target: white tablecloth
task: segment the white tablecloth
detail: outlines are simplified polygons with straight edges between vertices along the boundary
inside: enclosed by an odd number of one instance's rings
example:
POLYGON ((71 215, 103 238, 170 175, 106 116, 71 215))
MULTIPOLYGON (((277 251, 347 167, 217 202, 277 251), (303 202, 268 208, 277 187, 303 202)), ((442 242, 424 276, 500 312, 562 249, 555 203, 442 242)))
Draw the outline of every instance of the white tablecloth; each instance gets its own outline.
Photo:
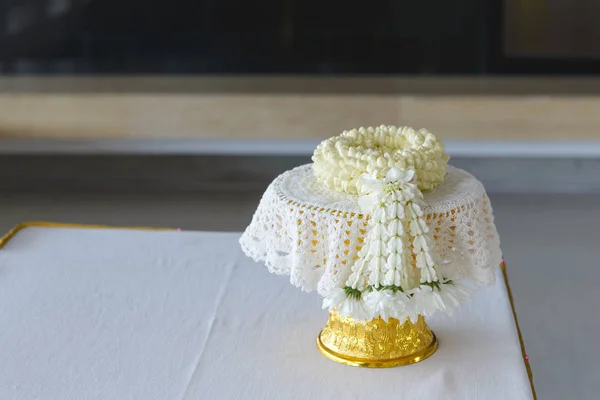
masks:
POLYGON ((440 341, 440 348, 430 359, 408 367, 379 370, 355 368, 337 364, 321 356, 315 346, 316 337, 328 317, 316 293, 304 293, 288 284, 286 277, 274 276, 242 254, 237 243, 239 234, 230 233, 40 228, 25 228, 0 250, 0 399, 102 399, 400 399, 530 399, 532 395, 502 275, 493 288, 481 292, 452 319, 442 316, 429 321, 440 341))

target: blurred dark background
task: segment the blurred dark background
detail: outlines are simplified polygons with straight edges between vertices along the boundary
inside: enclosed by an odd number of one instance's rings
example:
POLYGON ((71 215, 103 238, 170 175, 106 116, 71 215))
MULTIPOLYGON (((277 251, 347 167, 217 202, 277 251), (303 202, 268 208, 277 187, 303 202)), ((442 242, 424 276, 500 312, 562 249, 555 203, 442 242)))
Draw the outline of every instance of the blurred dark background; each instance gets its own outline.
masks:
POLYGON ((0 72, 7 74, 274 74, 422 74, 593 73, 599 70, 600 42, 600 2, 589 0, 536 0, 526 1, 470 0, 454 1, 440 0, 420 1, 323 2, 312 0, 176 0, 168 2, 152 2, 145 0, 0 0, 0 72))

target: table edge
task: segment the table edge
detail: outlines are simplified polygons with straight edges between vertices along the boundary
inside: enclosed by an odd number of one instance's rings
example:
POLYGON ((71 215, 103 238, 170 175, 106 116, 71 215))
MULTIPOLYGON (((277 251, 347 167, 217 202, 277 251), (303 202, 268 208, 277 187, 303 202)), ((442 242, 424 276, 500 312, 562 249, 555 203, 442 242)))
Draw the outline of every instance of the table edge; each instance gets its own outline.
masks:
POLYGON ((178 229, 172 228, 151 227, 137 226, 115 226, 105 225, 85 224, 65 223, 42 221, 26 221, 16 225, 4 235, 0 239, 0 250, 15 236, 22 230, 31 227, 65 228, 72 229, 104 229, 127 230, 160 231, 174 231, 178 229))

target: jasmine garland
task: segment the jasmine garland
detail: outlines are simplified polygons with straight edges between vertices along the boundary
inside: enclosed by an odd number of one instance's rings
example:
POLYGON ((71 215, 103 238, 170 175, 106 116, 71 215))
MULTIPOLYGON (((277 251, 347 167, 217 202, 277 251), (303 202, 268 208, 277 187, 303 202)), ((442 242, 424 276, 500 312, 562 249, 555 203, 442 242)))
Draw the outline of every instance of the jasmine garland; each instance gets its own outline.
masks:
POLYGON ((379 316, 385 319, 396 318, 402 321, 409 317, 415 323, 419 315, 429 316, 439 310, 448 312, 462 300, 469 297, 465 288, 443 277, 440 271, 441 260, 435 249, 435 242, 424 217, 423 210, 425 206, 421 189, 433 189, 443 181, 448 158, 443 151, 443 144, 429 131, 406 128, 382 127, 346 131, 342 135, 324 141, 315 152, 313 169, 315 176, 329 186, 339 191, 362 194, 358 201, 360 208, 370 217, 369 226, 364 242, 344 287, 335 288, 325 295, 323 307, 360 321, 370 320, 379 316))
POLYGON ((447 164, 449 157, 444 152, 444 145, 435 135, 424 129, 418 130, 408 127, 382 126, 374 128, 361 128, 344 131, 341 135, 322 141, 315 150, 312 159, 314 163, 313 170, 316 177, 327 186, 338 191, 354 194, 364 194, 360 181, 361 177, 366 174, 376 174, 375 178, 381 178, 385 177, 389 169, 393 167, 403 170, 408 169, 413 169, 418 177, 417 185, 420 190, 431 190, 438 186, 444 179, 447 164))

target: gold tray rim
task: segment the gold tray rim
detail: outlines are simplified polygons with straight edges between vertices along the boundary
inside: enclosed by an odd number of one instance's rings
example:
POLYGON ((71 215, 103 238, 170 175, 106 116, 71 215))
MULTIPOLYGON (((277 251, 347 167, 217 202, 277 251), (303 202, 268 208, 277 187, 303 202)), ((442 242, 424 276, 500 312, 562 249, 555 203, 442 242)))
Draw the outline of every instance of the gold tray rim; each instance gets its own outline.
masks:
POLYGON ((377 360, 356 358, 351 359, 328 348, 321 340, 321 334, 318 335, 317 340, 317 346, 319 350, 326 358, 346 365, 369 368, 388 368, 413 364, 424 360, 433 355, 437 350, 439 346, 438 340, 435 334, 432 331, 433 337, 431 343, 425 348, 413 354, 397 358, 377 360))

